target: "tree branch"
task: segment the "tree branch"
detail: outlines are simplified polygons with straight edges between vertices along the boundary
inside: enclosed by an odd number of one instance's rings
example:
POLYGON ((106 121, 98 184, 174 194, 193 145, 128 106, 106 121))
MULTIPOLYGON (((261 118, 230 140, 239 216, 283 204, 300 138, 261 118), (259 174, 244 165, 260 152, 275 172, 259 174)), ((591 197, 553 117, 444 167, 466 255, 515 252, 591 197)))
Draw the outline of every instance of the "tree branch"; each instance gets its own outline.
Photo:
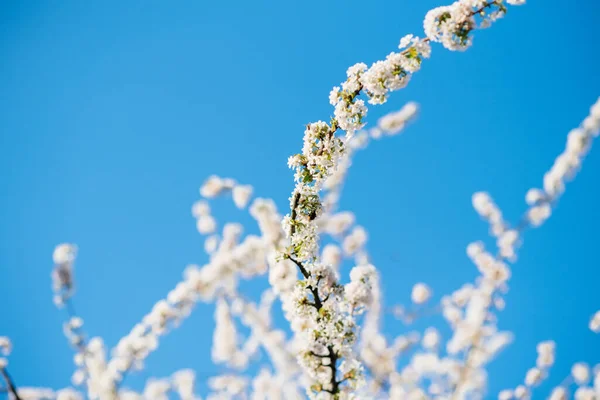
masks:
MULTIPOLYGON (((341 382, 337 381, 337 365, 338 357, 333 348, 332 345, 327 346, 328 351, 328 355, 319 355, 311 351, 311 355, 321 358, 330 358, 330 363, 328 366, 332 372, 331 380, 332 390, 329 392, 334 395, 339 393, 339 386, 341 382)), ((318 289, 309 285, 308 288, 313 295, 314 303, 310 303, 317 309, 317 313, 323 308, 323 301, 320 297, 318 289)), ((302 263, 291 256, 287 257, 298 266, 303 276, 307 279, 311 276, 302 263)))
POLYGON ((4 388, 6 391, 12 394, 15 400, 21 400, 23 399, 19 396, 18 391, 16 386, 12 380, 8 372, 5 368, 0 368, 0 373, 3 377, 6 382, 7 388, 4 388))

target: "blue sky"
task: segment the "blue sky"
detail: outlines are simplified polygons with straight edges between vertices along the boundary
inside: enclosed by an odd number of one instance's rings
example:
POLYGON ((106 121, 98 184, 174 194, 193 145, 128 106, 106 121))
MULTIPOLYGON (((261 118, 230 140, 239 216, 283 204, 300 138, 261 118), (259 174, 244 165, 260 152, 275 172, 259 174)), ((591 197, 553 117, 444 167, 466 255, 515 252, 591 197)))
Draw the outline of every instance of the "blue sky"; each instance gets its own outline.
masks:
MULTIPOLYGON (((415 1, 192 2, 129 1, 2 2, 0 12, 0 292, 3 305, 0 320, 0 335, 11 336, 15 345, 9 367, 18 385, 66 386, 72 371, 71 353, 60 330, 63 316, 51 303, 51 254, 55 244, 67 241, 79 244, 76 303, 90 333, 102 336, 113 346, 180 278, 184 265, 207 261, 189 209, 204 178, 213 173, 255 185, 257 195, 272 197, 283 210, 292 187, 292 173, 286 167, 287 157, 300 149, 304 124, 331 116, 328 91, 345 78, 345 69, 359 60, 370 64, 394 50, 404 33, 422 34, 422 20, 427 10, 444 2, 415 1)), ((370 110, 369 122, 413 99, 422 105, 419 119, 401 136, 376 143, 356 157, 342 201, 369 230, 372 260, 383 272, 389 303, 407 302, 413 283, 425 280, 439 296, 474 278, 476 271, 464 253, 468 242, 486 238, 488 228, 471 209, 471 193, 488 190, 507 217, 515 222, 525 208, 524 195, 528 188, 540 185, 543 174, 563 148, 567 132, 578 125, 600 93, 596 43, 598 2, 548 0, 510 9, 508 16, 488 30, 475 33, 474 47, 465 53, 449 52, 438 45, 407 88, 393 95, 389 104, 370 110)), ((516 341, 491 367, 490 393, 519 384, 535 361, 535 343, 551 338, 557 341, 558 361, 549 379, 560 383, 574 361, 600 362, 600 340, 587 329, 589 316, 600 307, 598 237, 600 193, 600 149, 593 149, 576 181, 569 185, 552 218, 541 229, 527 232, 499 326, 516 332, 516 341)), ((149 375, 164 376, 183 366, 197 369, 200 381, 222 370, 209 363, 212 307, 200 304, 192 317, 162 342, 159 350, 148 359, 149 375)), ((232 219, 246 218, 228 206, 216 207, 232 219)), ((127 381, 136 387, 148 374, 127 381)))

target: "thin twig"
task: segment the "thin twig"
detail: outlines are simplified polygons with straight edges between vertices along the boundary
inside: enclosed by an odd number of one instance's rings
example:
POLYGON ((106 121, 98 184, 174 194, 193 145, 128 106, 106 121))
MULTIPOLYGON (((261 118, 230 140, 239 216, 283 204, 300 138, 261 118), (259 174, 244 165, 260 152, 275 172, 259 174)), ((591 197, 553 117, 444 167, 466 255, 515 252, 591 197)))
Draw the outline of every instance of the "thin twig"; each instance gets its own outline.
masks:
POLYGON ((0 368, 0 373, 4 378, 6 382, 7 388, 4 388, 6 391, 12 394, 15 400, 21 400, 23 399, 19 396, 18 391, 16 386, 12 380, 11 377, 6 369, 7 368, 0 368))

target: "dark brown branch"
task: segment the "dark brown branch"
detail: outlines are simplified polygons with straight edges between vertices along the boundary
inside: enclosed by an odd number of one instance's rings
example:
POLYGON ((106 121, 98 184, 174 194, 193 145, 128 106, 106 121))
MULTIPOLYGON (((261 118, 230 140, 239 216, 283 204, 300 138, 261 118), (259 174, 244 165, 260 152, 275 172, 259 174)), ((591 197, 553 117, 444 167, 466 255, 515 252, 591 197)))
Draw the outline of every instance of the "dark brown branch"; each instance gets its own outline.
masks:
POLYGON ((307 279, 310 277, 310 274, 302 264, 297 260, 291 256, 289 256, 289 259, 297 265, 301 272, 303 276, 307 279))
POLYGON ((299 204, 301 194, 299 193, 301 192, 296 192, 294 196, 294 199, 291 212, 291 224, 290 228, 291 232, 290 231, 290 236, 293 236, 295 232, 295 227, 294 223, 296 219, 297 214, 297 210, 296 210, 299 204))
MULTIPOLYGON (((341 382, 337 381, 337 365, 338 357, 331 345, 327 346, 328 351, 328 355, 321 355, 311 352, 312 355, 321 358, 330 358, 330 364, 326 366, 331 369, 332 373, 331 378, 332 391, 324 390, 334 395, 339 393, 339 386, 341 382)), ((307 286, 313 295, 314 303, 308 303, 316 308, 318 313, 323 308, 323 300, 321 300, 317 287, 307 286)), ((303 275, 307 279, 311 276, 302 263, 291 256, 288 258, 297 265, 303 275)), ((319 282, 320 278, 316 281, 319 282)), ((326 300, 330 296, 327 296, 326 300)))
POLYGON ((21 400, 23 399, 19 396, 18 391, 16 386, 12 380, 8 372, 5 368, 0 368, 0 373, 3 377, 6 382, 7 387, 6 391, 12 394, 15 400, 21 400))
POLYGON ((477 15, 478 14, 485 10, 485 9, 497 4, 498 3, 494 0, 494 1, 487 3, 477 10, 470 13, 471 16, 477 15))
POLYGON ((330 360, 331 362, 330 367, 332 371, 331 382, 332 388, 332 392, 335 394, 339 393, 339 386, 340 382, 337 381, 337 365, 338 357, 334 350, 332 346, 331 345, 327 347, 329 352, 330 360))

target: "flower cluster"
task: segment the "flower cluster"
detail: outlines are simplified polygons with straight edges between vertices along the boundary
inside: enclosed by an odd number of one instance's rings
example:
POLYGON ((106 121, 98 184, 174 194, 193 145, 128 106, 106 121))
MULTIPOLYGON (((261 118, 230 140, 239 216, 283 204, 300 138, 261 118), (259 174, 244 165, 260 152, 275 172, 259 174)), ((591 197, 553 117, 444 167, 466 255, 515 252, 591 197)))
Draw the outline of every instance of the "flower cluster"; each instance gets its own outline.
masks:
MULTIPOLYGON (((419 70, 423 59, 428 58, 431 52, 429 42, 432 38, 420 39, 410 34, 400 40, 399 51, 388 55, 385 60, 375 62, 369 69, 364 63, 355 64, 347 70, 347 79, 338 87, 334 87, 329 96, 330 102, 334 107, 334 117, 329 124, 321 121, 309 124, 305 132, 302 153, 289 158, 288 165, 295 170, 296 186, 290 198, 290 214, 283 219, 283 227, 289 239, 289 245, 286 251, 282 253, 282 259, 295 259, 305 279, 321 280, 327 278, 317 274, 321 270, 331 270, 331 266, 324 267, 317 261, 319 237, 317 223, 325 208, 319 195, 324 183, 333 175, 343 161, 343 155, 347 150, 347 143, 363 125, 367 110, 364 100, 358 97, 363 93, 371 104, 381 104, 387 101, 389 93, 406 86, 412 73, 419 70), (346 131, 345 139, 336 137, 335 133, 339 129, 346 131)), ((393 120, 407 119, 414 115, 416 107, 401 114, 381 121, 385 129, 392 132, 400 130, 404 123, 393 123, 393 120)), ((346 253, 351 254, 359 250, 367 235, 358 230, 345 244, 346 253)), ((312 296, 314 304, 322 295, 319 288, 309 284, 298 289, 303 292, 302 296, 312 296)), ((326 205, 331 208, 338 202, 336 193, 326 205)), ((339 389, 335 384, 336 376, 331 376, 335 396, 339 393, 339 389)), ((464 5, 475 7, 476 1, 463 1, 464 5)), ((359 263, 363 264, 367 261, 360 251, 359 263)), ((467 35, 475 26, 470 26, 467 35)), ((329 370, 335 371, 333 364, 329 370)), ((456 11, 454 17, 459 18, 456 11)), ((337 321, 337 317, 331 321, 337 321)))
POLYGON ((528 191, 526 195, 526 202, 530 207, 526 214, 528 222, 535 227, 542 225, 546 219, 548 219, 551 213, 552 206, 558 199, 565 189, 565 181, 574 178, 578 171, 585 156, 591 147, 593 139, 599 136, 600 128, 600 98, 590 109, 590 113, 583 121, 579 127, 569 132, 565 149, 556 159, 550 170, 544 175, 543 182, 543 189, 533 188, 528 191))
POLYGON ((578 362, 572 365, 570 376, 565 379, 560 386, 553 389, 549 397, 549 400, 567 400, 569 397, 569 390, 572 383, 576 387, 573 398, 576 400, 597 400, 600 396, 600 363, 591 369, 588 364, 582 362, 578 362))
POLYGON ((418 283, 413 286, 411 297, 412 301, 416 304, 422 304, 428 301, 431 295, 431 290, 426 284, 422 283, 418 283))
POLYGON ((486 220, 490 225, 490 233, 497 238, 497 247, 499 248, 501 257, 514 261, 516 258, 515 250, 518 243, 519 235, 517 229, 510 229, 507 224, 503 219, 501 211, 496 205, 489 194, 484 192, 478 192, 473 195, 472 200, 473 206, 480 216, 486 220))
MULTIPOLYGON (((424 21, 424 29, 427 36, 430 40, 437 42, 441 42, 444 47, 450 50, 464 51, 472 45, 472 37, 471 32, 478 28, 486 28, 506 14, 507 9, 502 0, 494 0, 490 1, 482 0, 460 0, 450 5, 436 8, 428 12, 424 21)), ((516 5, 521 5, 526 2, 523 0, 509 0, 507 4, 516 5)))
POLYGON ((555 358, 555 343, 552 341, 545 341, 537 344, 537 357, 536 366, 528 370, 525 376, 525 380, 524 385, 519 385, 513 390, 504 390, 498 395, 499 400, 529 399, 533 388, 540 385, 543 380, 547 378, 549 369, 554 364, 555 358))
POLYGON ((365 308, 371 305, 373 298, 373 291, 374 287, 379 287, 376 283, 378 279, 377 271, 373 265, 367 264, 369 265, 360 265, 353 268, 350 273, 350 282, 345 287, 346 302, 351 307, 352 312, 361 311, 365 308))
MULTIPOLYGON (((358 64, 352 67, 361 71, 361 75, 359 80, 365 93, 369 98, 368 102, 372 104, 382 104, 386 102, 390 92, 404 88, 408 83, 412 74, 420 69, 423 59, 430 57, 431 51, 428 40, 419 38, 412 35, 407 35, 401 39, 399 46, 400 52, 393 52, 388 55, 385 60, 375 62, 372 66, 367 69, 365 64, 358 64)), ((336 103, 336 110, 338 106, 336 103)))
POLYGON ((242 209, 246 207, 252 195, 253 191, 252 186, 248 185, 239 184, 234 180, 230 178, 221 178, 215 175, 209 177, 200 189, 201 196, 207 198, 213 198, 227 191, 231 191, 234 203, 238 208, 242 209))
MULTIPOLYGON (((12 350, 12 344, 9 338, 1 335, 0 340, 0 354, 3 356, 9 356, 12 350)), ((4 357, 0 357, 0 369, 1 369, 5 368, 8 364, 8 360, 4 357)))
POLYGON ((215 328, 213 338, 212 358, 215 363, 222 363, 227 362, 234 366, 245 364, 247 361, 237 349, 237 342, 238 334, 230 312, 229 306, 224 299, 219 299, 216 304, 215 311, 215 328))
POLYGON ((65 243, 57 246, 54 251, 53 255, 53 259, 55 266, 52 272, 52 287, 55 294, 54 299, 55 304, 60 307, 73 295, 74 288, 73 271, 74 263, 77 253, 77 247, 72 244, 65 243))

